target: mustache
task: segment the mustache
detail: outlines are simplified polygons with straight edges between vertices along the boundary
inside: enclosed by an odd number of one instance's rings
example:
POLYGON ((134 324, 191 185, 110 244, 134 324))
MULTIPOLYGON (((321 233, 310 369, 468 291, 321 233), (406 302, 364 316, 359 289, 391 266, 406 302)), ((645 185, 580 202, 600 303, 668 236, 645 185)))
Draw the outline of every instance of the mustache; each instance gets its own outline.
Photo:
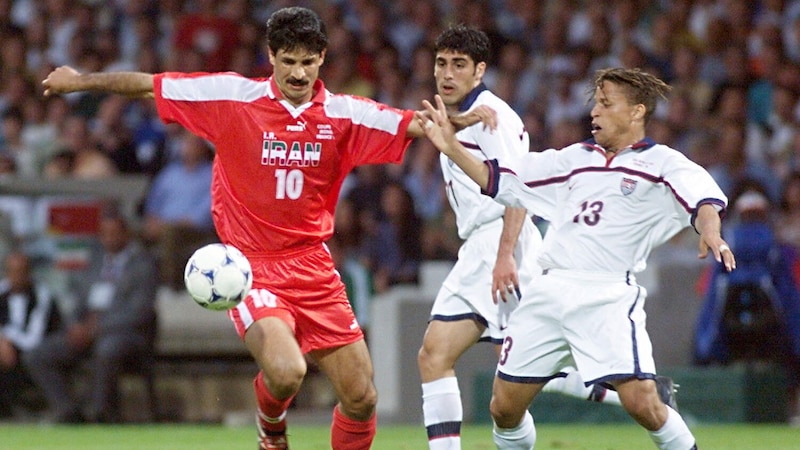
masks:
POLYGON ((287 80, 287 83, 290 84, 298 86, 305 86, 309 84, 308 80, 304 80, 300 79, 291 78, 287 80))

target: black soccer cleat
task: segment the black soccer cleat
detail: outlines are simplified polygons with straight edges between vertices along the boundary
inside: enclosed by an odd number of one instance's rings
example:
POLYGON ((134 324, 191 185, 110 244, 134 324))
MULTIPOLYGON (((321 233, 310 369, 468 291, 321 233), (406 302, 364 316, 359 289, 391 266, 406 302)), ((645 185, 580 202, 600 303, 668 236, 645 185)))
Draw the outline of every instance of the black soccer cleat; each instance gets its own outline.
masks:
POLYGON ((656 376, 655 381, 658 394, 664 404, 672 408, 673 410, 678 411, 676 396, 677 389, 680 385, 675 384, 671 378, 664 376, 656 376))

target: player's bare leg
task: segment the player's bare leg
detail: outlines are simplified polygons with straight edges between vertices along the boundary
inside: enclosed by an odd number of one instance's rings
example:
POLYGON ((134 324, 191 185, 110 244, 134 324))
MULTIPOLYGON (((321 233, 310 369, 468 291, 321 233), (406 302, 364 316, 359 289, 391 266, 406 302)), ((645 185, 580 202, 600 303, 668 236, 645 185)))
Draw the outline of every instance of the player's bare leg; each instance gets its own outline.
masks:
POLYGON ((472 320, 449 321, 432 320, 427 327, 418 356, 418 363, 422 384, 424 427, 426 427, 430 450, 460 449, 460 429, 463 418, 463 408, 458 384, 454 368, 457 361, 465 351, 477 343, 485 327, 472 320))
POLYGON ((641 425, 648 430, 651 437, 659 449, 668 450, 687 450, 695 448, 695 439, 688 427, 678 412, 663 403, 658 394, 655 381, 647 380, 630 379, 625 381, 615 383, 622 405, 631 416, 641 425))
POLYGON ((575 370, 567 372, 566 377, 555 378, 546 383, 542 391, 546 392, 557 393, 580 398, 590 401, 617 405, 621 404, 617 393, 598 384, 587 387, 579 373, 575 370))
POLYGON ((534 447, 536 440, 536 432, 532 417, 528 410, 528 408, 535 397, 542 389, 544 385, 539 383, 519 383, 506 381, 495 376, 493 386, 493 391, 490 410, 494 423, 493 438, 498 449, 523 449, 528 450, 534 447))
POLYGON ((249 327, 245 335, 245 344, 261 370, 254 380, 254 385, 258 406, 257 420, 259 435, 259 445, 261 449, 284 449, 288 447, 286 436, 286 412, 299 388, 306 373, 307 365, 304 357, 290 327, 280 319, 273 317, 268 317, 257 321, 249 327))
MULTIPOLYGON (((550 380, 543 388, 543 392, 557 393, 576 397, 596 402, 617 405, 622 405, 619 396, 616 391, 597 384, 586 387, 582 378, 577 370, 573 369, 567 373, 566 377, 561 377, 550 380)), ((676 395, 678 384, 674 383, 670 377, 658 375, 655 380, 658 394, 663 403, 678 411, 676 395)))
POLYGON ((373 380, 374 371, 365 341, 363 339, 354 343, 333 349, 319 350, 310 353, 331 382, 339 402, 334 409, 331 436, 331 445, 333 450, 369 450, 375 435, 377 419, 375 412, 377 393, 373 380))

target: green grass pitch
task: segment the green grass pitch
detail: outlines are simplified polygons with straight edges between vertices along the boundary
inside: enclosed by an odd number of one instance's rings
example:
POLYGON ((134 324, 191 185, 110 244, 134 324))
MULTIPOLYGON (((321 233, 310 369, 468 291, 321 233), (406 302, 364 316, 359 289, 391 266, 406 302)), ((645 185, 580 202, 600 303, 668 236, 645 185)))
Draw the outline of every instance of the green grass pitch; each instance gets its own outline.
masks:
MULTIPOLYGON (((104 449, 127 450, 228 450, 235 449, 256 450, 255 427, 228 427, 209 425, 160 425, 82 426, 47 426, 2 424, 0 428, 0 450, 97 450, 104 449)), ((586 424, 545 424, 537 427, 538 437, 536 450, 619 450, 655 448, 645 431, 633 424, 590 425, 586 424)), ((800 429, 777 424, 764 425, 748 424, 697 425, 692 429, 698 440, 698 447, 703 450, 800 450, 800 429)), ((423 426, 380 425, 373 447, 376 450, 394 450, 427 449, 427 444, 423 426)), ((329 427, 312 425, 290 426, 290 445, 293 450, 329 450, 329 427)), ((487 425, 471 425, 462 429, 462 449, 467 450, 490 450, 495 448, 491 439, 491 428, 487 425)))

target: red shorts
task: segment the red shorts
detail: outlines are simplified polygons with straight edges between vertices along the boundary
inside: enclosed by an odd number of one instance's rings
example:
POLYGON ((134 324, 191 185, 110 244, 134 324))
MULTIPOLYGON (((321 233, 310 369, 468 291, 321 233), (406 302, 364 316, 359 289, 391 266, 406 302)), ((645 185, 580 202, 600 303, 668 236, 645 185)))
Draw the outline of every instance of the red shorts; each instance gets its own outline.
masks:
POLYGON ((259 319, 276 316, 287 323, 293 331, 303 353, 315 350, 337 347, 353 343, 364 337, 346 295, 345 287, 336 271, 330 254, 324 245, 293 254, 283 255, 279 258, 247 255, 253 271, 253 286, 248 296, 236 307, 227 312, 234 324, 237 332, 243 340, 247 328, 259 319))

